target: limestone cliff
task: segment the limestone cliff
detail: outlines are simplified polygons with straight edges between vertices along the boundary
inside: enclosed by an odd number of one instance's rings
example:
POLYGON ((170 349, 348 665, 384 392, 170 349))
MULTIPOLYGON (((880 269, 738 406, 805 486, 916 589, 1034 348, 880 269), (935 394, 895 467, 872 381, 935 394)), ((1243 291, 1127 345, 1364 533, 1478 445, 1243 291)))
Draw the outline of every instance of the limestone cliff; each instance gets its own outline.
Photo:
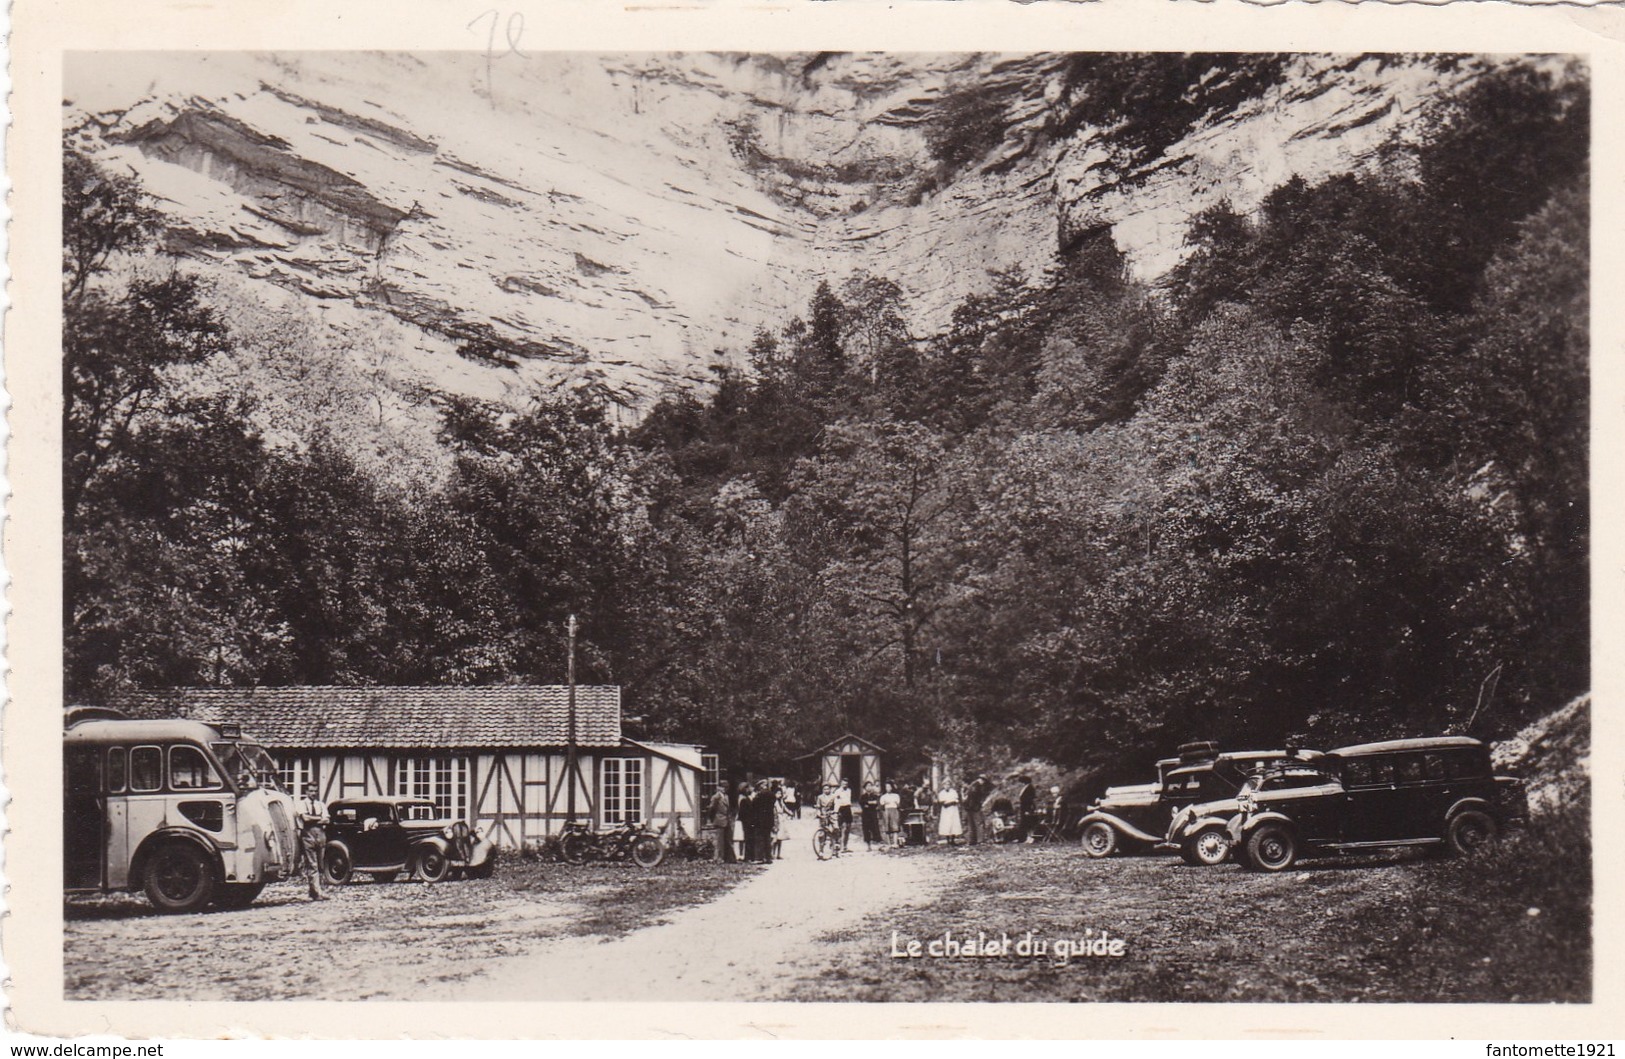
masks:
POLYGON ((1300 57, 1282 85, 1187 136, 1151 165, 1115 171, 1090 128, 1072 125, 1064 56, 833 54, 520 55, 296 53, 75 55, 66 76, 69 138, 110 166, 137 172, 163 211, 167 247, 199 262, 298 292, 339 325, 357 327, 382 311, 409 323, 419 359, 446 365, 446 388, 498 392, 508 382, 592 365, 638 402, 669 383, 704 380, 718 355, 737 355, 758 325, 777 325, 802 307, 816 282, 863 270, 895 279, 909 295, 916 329, 929 334, 997 267, 1042 274, 1074 234, 1108 229, 1142 276, 1156 277, 1178 259, 1187 218, 1222 196, 1244 209, 1294 173, 1314 177, 1361 165, 1384 140, 1405 130, 1437 85, 1432 67, 1373 58, 1300 57), (931 156, 925 132, 947 99, 970 90, 991 102, 995 132, 969 163, 949 169, 931 156), (470 339, 501 345, 517 365, 471 367, 450 351, 470 339))

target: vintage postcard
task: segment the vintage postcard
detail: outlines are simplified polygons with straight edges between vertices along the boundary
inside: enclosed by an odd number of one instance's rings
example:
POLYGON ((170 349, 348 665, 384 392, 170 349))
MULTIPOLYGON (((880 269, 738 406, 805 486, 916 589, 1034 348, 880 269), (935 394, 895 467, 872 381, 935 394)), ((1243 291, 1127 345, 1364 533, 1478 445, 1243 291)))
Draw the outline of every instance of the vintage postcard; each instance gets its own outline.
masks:
POLYGON ((699 1035, 858 1036, 1376 1036, 1598 1039, 1621 1036, 1621 761, 1616 699, 1617 502, 1621 45, 1618 13, 1580 9, 948 4, 631 8, 596 5, 86 5, 17 12, 6 383, 11 393, 5 954, 15 1028, 55 1036, 699 1035))

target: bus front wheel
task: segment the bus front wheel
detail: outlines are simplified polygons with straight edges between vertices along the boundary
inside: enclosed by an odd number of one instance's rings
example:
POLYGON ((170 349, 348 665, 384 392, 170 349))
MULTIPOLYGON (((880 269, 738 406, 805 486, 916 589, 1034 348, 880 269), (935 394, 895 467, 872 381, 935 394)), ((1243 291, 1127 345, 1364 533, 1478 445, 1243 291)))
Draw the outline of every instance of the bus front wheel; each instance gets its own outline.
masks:
POLYGON ((153 855, 146 866, 144 884, 145 893, 154 907, 161 912, 172 914, 196 912, 209 904, 216 890, 216 874, 214 865, 201 849, 189 843, 171 841, 160 847, 153 855))

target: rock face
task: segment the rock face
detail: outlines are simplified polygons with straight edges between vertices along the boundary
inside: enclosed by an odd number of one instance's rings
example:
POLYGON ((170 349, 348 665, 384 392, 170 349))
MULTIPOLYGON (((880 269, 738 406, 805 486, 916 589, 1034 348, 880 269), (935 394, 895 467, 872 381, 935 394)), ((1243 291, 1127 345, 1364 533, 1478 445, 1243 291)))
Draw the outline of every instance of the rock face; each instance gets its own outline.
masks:
POLYGON ((404 320, 421 340, 414 357, 445 363, 445 387, 476 392, 591 365, 638 404, 666 385, 704 381, 718 358, 738 355, 759 325, 777 326, 804 307, 814 285, 862 270, 894 279, 907 293, 921 334, 943 327, 957 301, 988 284, 988 270, 1020 267, 1033 277, 1051 267, 1074 234, 1109 230, 1141 276, 1156 277, 1177 261, 1188 217, 1223 197, 1245 210, 1294 173, 1312 178, 1361 165, 1385 139, 1404 131, 1439 85, 1425 66, 1303 56, 1284 85, 1220 121, 1202 126, 1141 173, 1112 172, 1090 129, 1062 132, 1069 100, 1062 56, 835 54, 397 54, 303 53, 292 55, 127 53, 71 57, 66 119, 72 140, 106 165, 137 172, 164 214, 166 247, 204 264, 298 292, 327 319, 362 328, 378 312, 404 320), (999 127, 979 157, 950 171, 932 158, 924 131, 948 98, 971 88, 997 103, 999 127), (475 369, 451 352, 464 342, 495 344, 505 355, 475 369))

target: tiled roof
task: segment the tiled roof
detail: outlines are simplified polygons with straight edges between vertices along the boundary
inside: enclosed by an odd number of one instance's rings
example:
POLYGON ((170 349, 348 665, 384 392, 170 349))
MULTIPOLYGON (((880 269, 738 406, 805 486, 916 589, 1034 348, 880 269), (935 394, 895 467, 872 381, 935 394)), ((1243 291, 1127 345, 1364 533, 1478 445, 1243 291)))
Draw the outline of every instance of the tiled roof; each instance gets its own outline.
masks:
MULTIPOLYGON (((554 685, 406 687, 376 686, 307 686, 242 689, 184 688, 124 693, 108 704, 137 717, 183 716, 218 723, 237 723, 246 734, 275 749, 555 747, 568 742, 567 687, 554 685)), ((614 747, 621 743, 620 688, 594 685, 576 688, 576 743, 582 747, 614 747)))

